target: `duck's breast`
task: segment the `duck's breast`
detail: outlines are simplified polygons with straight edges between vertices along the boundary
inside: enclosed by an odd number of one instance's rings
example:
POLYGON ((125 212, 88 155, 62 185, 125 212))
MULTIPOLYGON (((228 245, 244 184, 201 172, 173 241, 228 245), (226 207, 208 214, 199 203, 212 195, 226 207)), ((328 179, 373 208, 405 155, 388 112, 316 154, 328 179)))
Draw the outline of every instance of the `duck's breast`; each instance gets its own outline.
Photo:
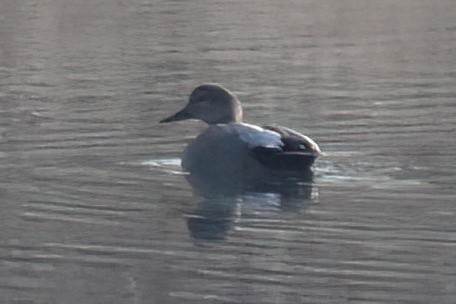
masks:
POLYGON ((182 166, 184 170, 191 172, 196 172, 204 174, 242 174, 246 173, 254 175, 259 171, 264 170, 252 151, 256 147, 262 146, 267 148, 280 150, 282 144, 279 134, 275 132, 251 125, 238 123, 212 125, 197 137, 189 144, 184 152, 182 160, 182 166))

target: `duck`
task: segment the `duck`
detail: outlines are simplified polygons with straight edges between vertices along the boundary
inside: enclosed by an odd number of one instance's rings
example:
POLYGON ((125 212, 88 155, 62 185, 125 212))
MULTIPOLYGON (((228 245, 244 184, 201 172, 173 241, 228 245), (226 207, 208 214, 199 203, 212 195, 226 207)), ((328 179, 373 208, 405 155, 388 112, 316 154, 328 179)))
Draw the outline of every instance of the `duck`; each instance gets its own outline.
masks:
POLYGON ((286 127, 274 125, 257 126, 243 122, 243 111, 241 103, 234 93, 221 85, 213 83, 205 83, 194 88, 189 97, 187 103, 180 111, 160 121, 160 123, 167 123, 191 119, 201 120, 208 125, 207 129, 190 142, 183 152, 181 164, 183 170, 204 177, 209 180, 219 177, 241 180, 256 180, 271 176, 308 175, 317 157, 321 154, 321 150, 315 141, 305 135, 286 127))

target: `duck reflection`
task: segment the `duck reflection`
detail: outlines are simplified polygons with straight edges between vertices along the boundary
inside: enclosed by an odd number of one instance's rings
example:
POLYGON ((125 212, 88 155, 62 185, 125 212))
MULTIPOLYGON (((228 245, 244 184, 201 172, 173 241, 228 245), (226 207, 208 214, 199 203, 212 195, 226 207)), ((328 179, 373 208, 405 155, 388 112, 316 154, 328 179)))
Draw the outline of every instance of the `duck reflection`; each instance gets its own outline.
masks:
POLYGON ((195 211, 187 216, 187 224, 191 235, 195 240, 216 241, 224 240, 240 219, 242 211, 249 210, 261 213, 284 211, 299 211, 307 207, 318 195, 317 190, 313 185, 313 175, 310 170, 293 177, 284 177, 276 173, 264 178, 253 181, 245 181, 242 176, 220 176, 208 178, 207 176, 193 173, 186 176, 187 180, 196 194, 202 197, 195 211))
POLYGON ((191 119, 203 120, 209 127, 189 143, 182 156, 182 168, 190 173, 188 180, 197 193, 204 198, 194 215, 189 217, 188 226, 194 238, 209 239, 223 239, 231 228, 237 215, 236 206, 241 202, 243 206, 251 202, 260 201, 265 205, 269 204, 281 208, 290 208, 311 197, 312 189, 311 184, 313 176, 310 168, 321 153, 319 146, 309 137, 289 128, 276 125, 269 125, 262 127, 249 124, 243 122, 243 112, 241 103, 232 92, 218 84, 208 83, 197 86, 190 95, 187 104, 178 112, 160 121, 166 123, 191 119))

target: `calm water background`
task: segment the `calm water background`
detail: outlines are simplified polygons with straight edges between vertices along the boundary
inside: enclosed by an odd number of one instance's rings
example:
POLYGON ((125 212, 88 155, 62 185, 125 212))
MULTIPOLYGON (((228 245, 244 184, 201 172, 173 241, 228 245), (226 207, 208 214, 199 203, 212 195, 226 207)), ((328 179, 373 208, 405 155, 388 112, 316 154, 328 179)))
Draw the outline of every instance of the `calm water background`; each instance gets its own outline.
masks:
POLYGON ((101 1, 0 1, 0 303, 52 303, 456 303, 456 138, 456 1, 442 1, 202 1, 103 0, 101 1), (244 103, 246 120, 256 124, 278 123, 312 135, 326 153, 316 164, 314 184, 274 189, 219 199, 209 199, 196 195, 180 171, 179 156, 189 139, 204 128, 204 124, 192 121, 166 125, 156 123, 182 106, 194 85, 208 81, 221 83, 234 91, 244 103))

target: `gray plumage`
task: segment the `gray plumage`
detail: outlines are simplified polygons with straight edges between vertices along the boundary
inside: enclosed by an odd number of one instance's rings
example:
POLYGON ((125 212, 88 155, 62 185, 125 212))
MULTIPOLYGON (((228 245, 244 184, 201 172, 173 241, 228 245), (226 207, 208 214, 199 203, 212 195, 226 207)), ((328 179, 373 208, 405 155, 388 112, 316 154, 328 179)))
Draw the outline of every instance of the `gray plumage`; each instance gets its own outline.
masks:
POLYGON ((290 174, 307 171, 321 152, 317 144, 310 138, 286 127, 274 126, 257 127, 242 122, 242 105, 232 92, 216 84, 204 84, 195 88, 190 96, 187 104, 181 111, 159 122, 169 122, 187 119, 199 119, 209 124, 208 128, 191 142, 185 150, 182 159, 182 166, 184 170, 207 177, 221 175, 226 175, 238 176, 248 180, 261 178, 269 174, 290 174))

